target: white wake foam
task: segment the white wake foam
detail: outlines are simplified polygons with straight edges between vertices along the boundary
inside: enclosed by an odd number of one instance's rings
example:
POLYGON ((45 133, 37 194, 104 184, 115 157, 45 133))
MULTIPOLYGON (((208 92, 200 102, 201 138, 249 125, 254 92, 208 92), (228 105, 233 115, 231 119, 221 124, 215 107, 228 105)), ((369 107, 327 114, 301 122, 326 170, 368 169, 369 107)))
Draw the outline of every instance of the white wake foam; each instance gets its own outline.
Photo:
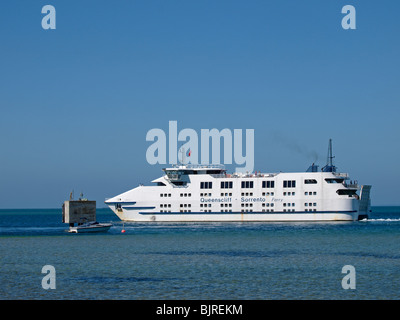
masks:
POLYGON ((369 219, 366 218, 359 221, 370 222, 400 222, 400 218, 390 219, 392 218, 387 218, 369 219))

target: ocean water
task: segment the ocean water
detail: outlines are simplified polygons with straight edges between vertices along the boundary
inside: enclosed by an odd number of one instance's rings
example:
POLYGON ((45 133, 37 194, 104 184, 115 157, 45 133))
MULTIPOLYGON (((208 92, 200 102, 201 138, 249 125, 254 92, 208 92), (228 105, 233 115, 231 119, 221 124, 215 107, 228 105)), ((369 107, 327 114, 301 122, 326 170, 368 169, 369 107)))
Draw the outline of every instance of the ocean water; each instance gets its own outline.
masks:
POLYGON ((62 223, 61 209, 9 210, 0 210, 0 299, 61 299, 138 299, 155 300, 178 299, 182 300, 203 299, 210 300, 341 299, 400 299, 400 207, 374 207, 369 219, 355 222, 303 223, 127 223, 123 224, 109 209, 97 209, 98 222, 111 222, 115 225, 105 234, 71 234, 66 231, 68 227, 62 223), (42 289, 42 279, 47 275, 41 271, 44 265, 52 265, 55 270, 56 289, 42 289), (341 269, 346 265, 353 265, 355 289, 344 289, 341 282, 346 275, 341 269))

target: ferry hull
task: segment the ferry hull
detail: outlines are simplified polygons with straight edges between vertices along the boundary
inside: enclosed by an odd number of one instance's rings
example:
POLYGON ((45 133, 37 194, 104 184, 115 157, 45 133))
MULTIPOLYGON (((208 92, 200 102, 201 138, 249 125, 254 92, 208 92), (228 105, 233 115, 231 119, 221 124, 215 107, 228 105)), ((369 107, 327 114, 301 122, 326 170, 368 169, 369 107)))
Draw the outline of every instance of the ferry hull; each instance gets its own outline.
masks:
POLYGON ((280 213, 276 212, 243 212, 235 212, 223 213, 219 212, 213 213, 205 213, 201 212, 197 213, 193 212, 189 213, 167 213, 145 212, 131 212, 128 210, 118 211, 116 212, 110 207, 121 220, 135 222, 252 222, 285 222, 316 221, 356 221, 359 217, 359 211, 339 212, 284 212, 280 213))

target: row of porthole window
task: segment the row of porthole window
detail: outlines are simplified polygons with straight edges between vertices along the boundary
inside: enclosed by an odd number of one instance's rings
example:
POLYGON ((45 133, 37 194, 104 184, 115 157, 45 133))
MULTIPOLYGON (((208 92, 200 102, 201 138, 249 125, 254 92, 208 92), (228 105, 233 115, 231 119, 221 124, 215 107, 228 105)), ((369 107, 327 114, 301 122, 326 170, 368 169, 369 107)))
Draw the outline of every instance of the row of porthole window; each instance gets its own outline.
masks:
MULTIPOLYGON (((283 196, 294 196, 295 194, 295 192, 283 192, 283 196)), ((274 194, 274 192, 264 192, 263 191, 262 196, 267 196, 271 195, 272 197, 274 194)), ((251 192, 245 192, 247 193, 242 192, 241 195, 242 196, 253 196, 253 193, 251 192)), ((200 193, 201 198, 202 197, 206 197, 207 196, 211 197, 213 195, 210 193, 200 193)), ((191 197, 191 193, 182 193, 181 192, 180 197, 191 197)), ((162 193, 164 194, 160 194, 160 197, 171 197, 171 193, 162 193)), ((317 195, 317 192, 313 191, 315 192, 305 192, 305 195, 317 195)), ((221 193, 221 196, 232 196, 232 193, 221 193)))
POLYGON ((283 192, 283 196, 294 196, 295 194, 295 192, 283 192))
POLYGON ((229 204, 227 203, 224 204, 222 203, 221 202, 220 207, 232 207, 232 205, 230 202, 229 204))

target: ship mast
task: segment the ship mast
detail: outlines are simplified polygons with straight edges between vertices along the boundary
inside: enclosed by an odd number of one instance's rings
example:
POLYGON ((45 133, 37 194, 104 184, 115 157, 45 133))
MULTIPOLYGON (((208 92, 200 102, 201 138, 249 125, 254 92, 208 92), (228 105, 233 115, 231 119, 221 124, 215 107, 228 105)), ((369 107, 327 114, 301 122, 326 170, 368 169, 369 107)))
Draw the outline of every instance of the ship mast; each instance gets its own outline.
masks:
POLYGON ((332 139, 329 139, 328 153, 327 158, 327 163, 322 169, 323 172, 336 172, 336 168, 333 164, 333 158, 335 158, 332 153, 332 139))
POLYGON ((332 154, 332 139, 329 139, 328 155, 327 160, 327 164, 331 167, 333 167, 333 160, 334 156, 332 154))
POLYGON ((180 148, 179 152, 182 154, 181 163, 183 165, 185 165, 185 150, 184 148, 180 148))

